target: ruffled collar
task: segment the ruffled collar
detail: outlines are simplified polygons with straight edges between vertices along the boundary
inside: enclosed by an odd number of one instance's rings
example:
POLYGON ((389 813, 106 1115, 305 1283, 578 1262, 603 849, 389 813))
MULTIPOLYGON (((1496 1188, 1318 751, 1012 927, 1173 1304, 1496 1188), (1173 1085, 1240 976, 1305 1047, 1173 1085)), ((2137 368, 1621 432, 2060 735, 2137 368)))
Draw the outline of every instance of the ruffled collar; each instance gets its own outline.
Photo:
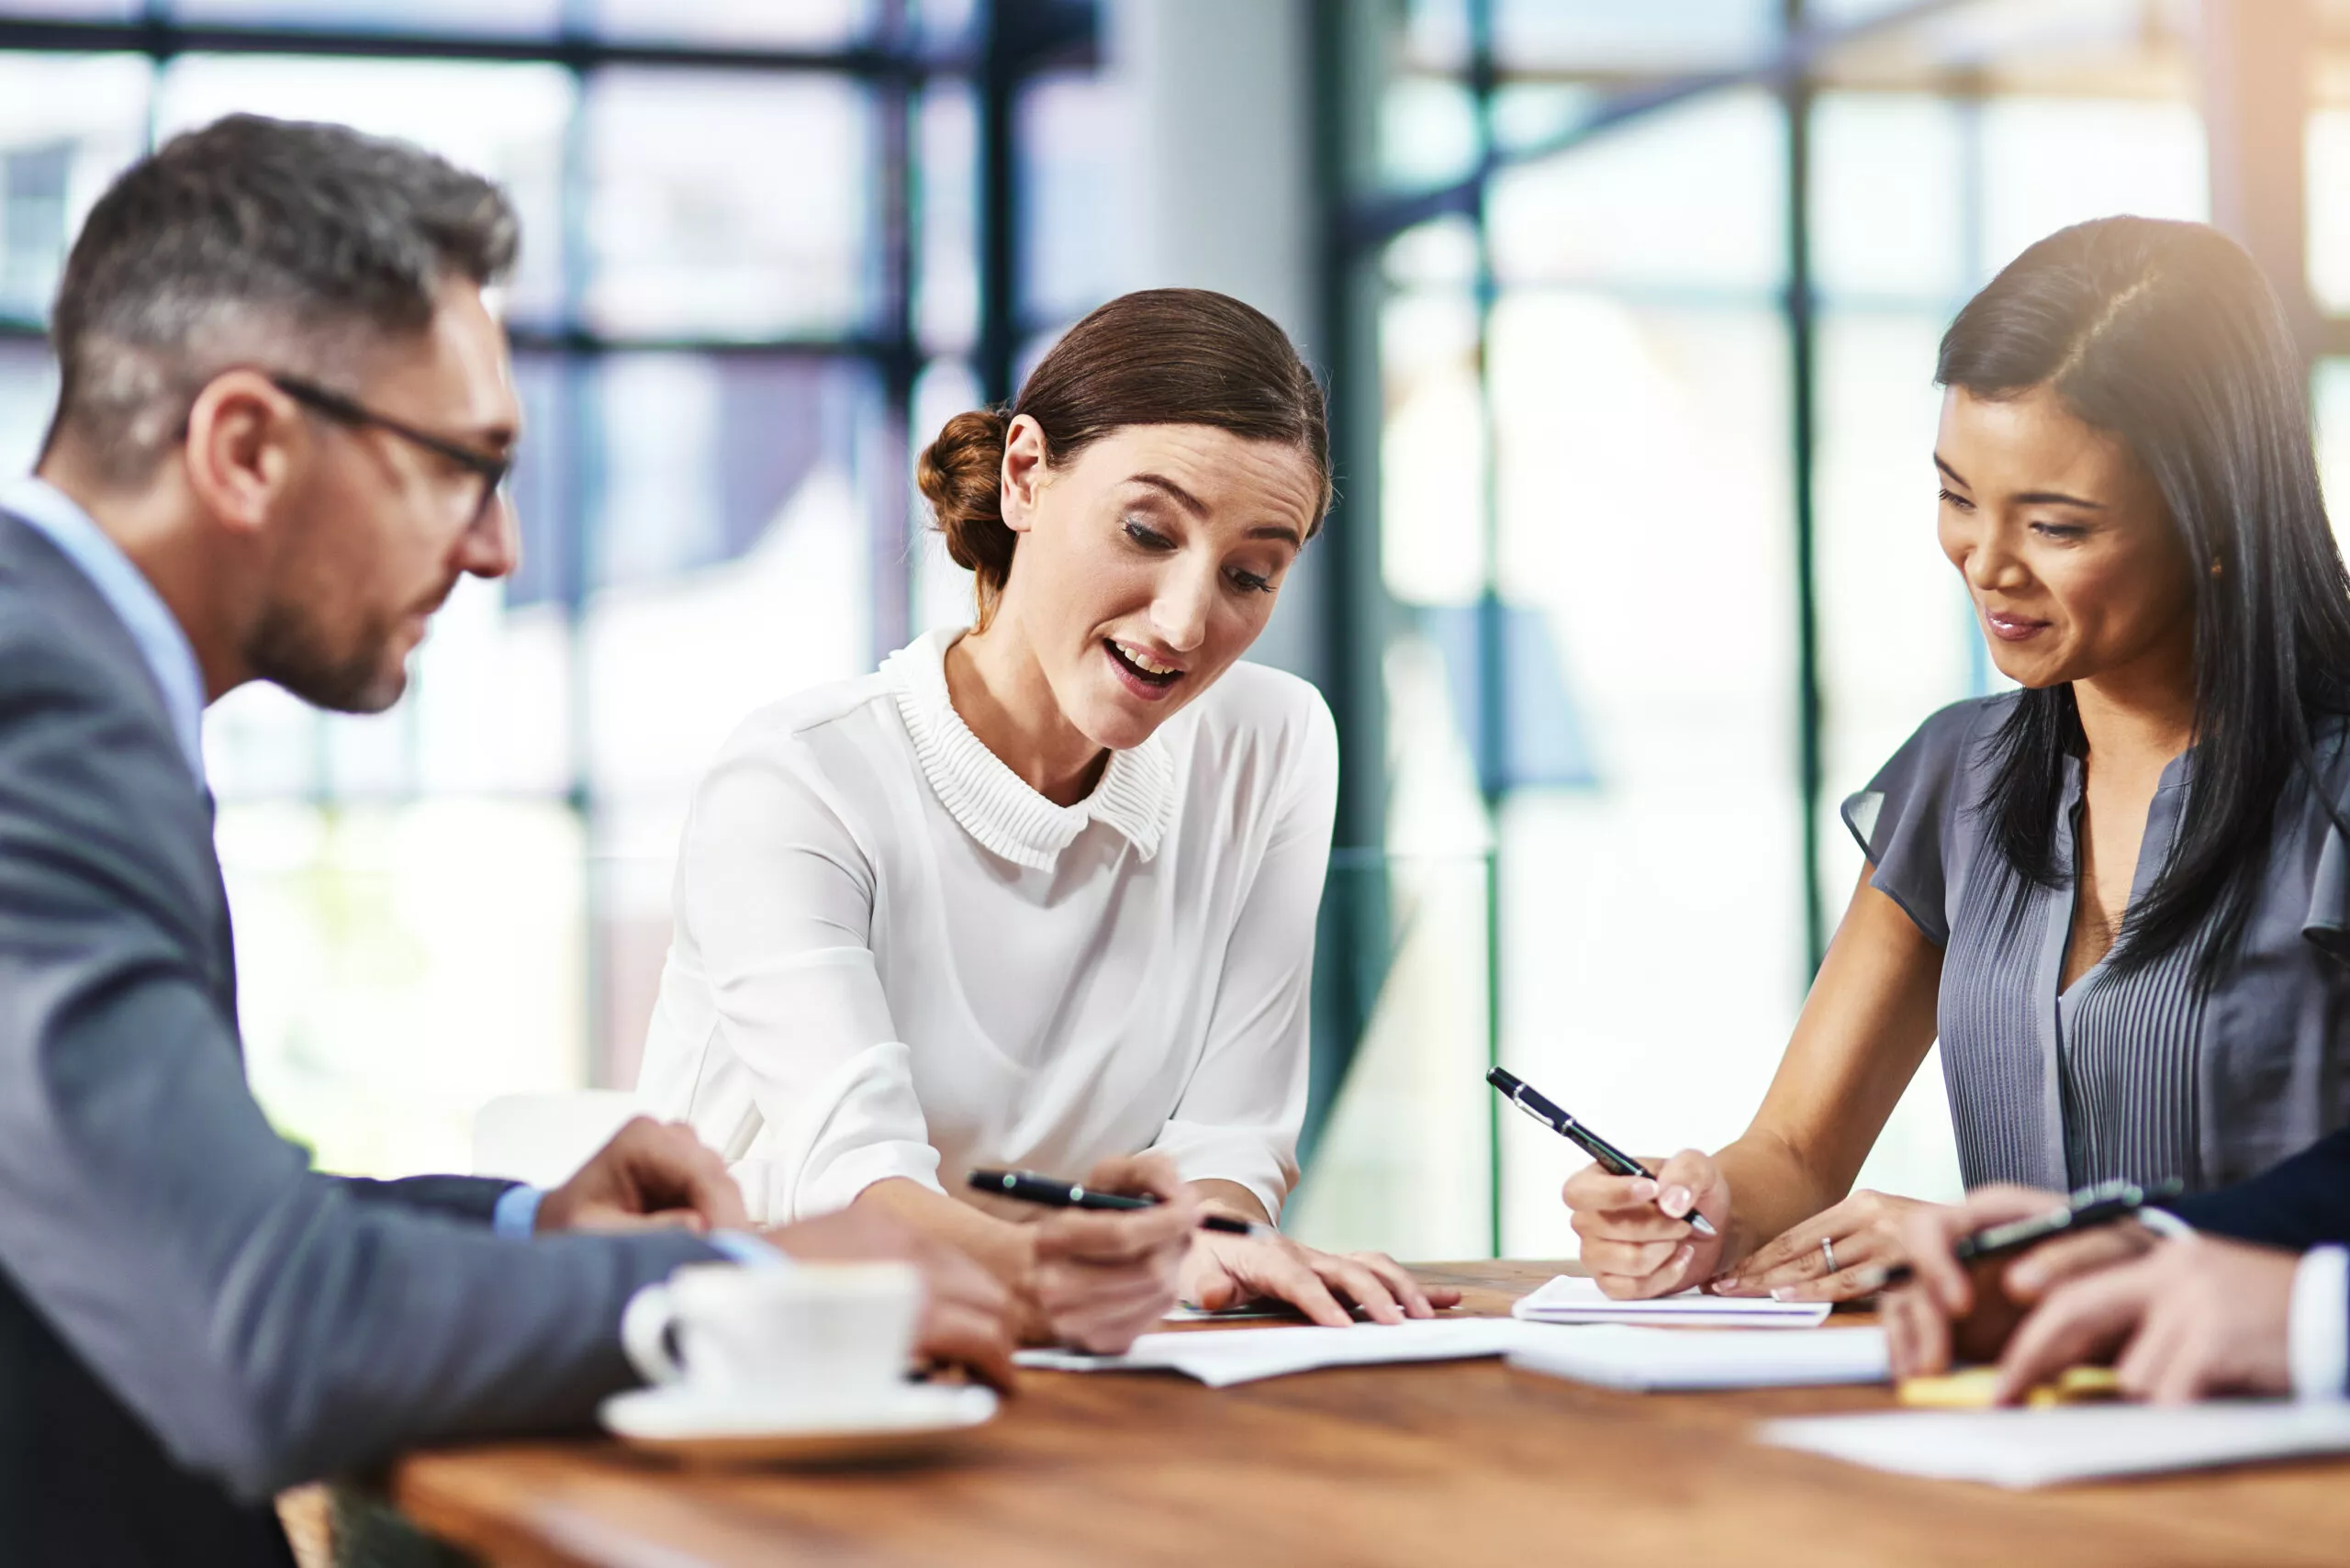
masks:
POLYGON ((928 784, 957 823, 989 851, 1024 867, 1050 870, 1064 849, 1092 822, 1100 821, 1124 835, 1146 861, 1155 856, 1173 810, 1173 764, 1157 734, 1130 750, 1113 750, 1101 778, 1089 797, 1064 808, 1032 790, 972 733, 951 704, 944 669, 945 653, 963 633, 942 629, 925 634, 884 660, 882 667, 928 784))

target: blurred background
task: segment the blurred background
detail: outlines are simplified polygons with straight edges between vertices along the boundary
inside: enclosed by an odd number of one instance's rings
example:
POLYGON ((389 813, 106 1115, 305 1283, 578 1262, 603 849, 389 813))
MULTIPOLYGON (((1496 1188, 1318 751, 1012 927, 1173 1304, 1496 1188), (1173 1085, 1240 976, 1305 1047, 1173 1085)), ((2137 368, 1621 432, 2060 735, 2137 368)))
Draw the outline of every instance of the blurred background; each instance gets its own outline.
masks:
MULTIPOLYGON (((951 412, 1006 395, 1060 329, 1113 293, 1170 283, 1225 289, 1281 320, 1332 386, 1341 501, 1254 655, 1317 681, 1340 719, 1346 782, 1319 948, 1308 1176, 1289 1224, 1309 1240, 1423 1258, 1571 1252, 1555 1188, 1580 1159, 1483 1089, 1496 1058, 1642 1151, 1732 1138, 1758 1101, 1861 860, 1835 810, 1934 708, 1994 679, 1933 533, 1934 344, 1955 307, 2027 243, 2066 222, 2121 211, 2216 221, 2247 242, 2285 297, 2309 353, 2322 451, 2349 447, 2350 5, 2338 0, 0 0, 0 473, 29 466, 54 395, 42 324, 69 237, 113 174, 163 137, 238 108, 408 136, 503 181, 525 215, 526 254, 505 301, 531 425, 516 485, 526 565, 506 584, 465 583, 420 655, 410 700, 381 718, 324 718, 263 687, 224 700, 206 734, 238 933, 251 1077, 274 1120, 334 1169, 379 1173, 464 1168, 474 1112, 496 1095, 632 1084, 667 938, 670 864, 691 788, 725 734, 755 707, 793 689, 860 673, 918 631, 968 619, 968 583, 923 530, 910 456, 951 412)), ((1957 1187, 1939 1068, 1929 1061, 1863 1180, 1930 1198, 1957 1187)))

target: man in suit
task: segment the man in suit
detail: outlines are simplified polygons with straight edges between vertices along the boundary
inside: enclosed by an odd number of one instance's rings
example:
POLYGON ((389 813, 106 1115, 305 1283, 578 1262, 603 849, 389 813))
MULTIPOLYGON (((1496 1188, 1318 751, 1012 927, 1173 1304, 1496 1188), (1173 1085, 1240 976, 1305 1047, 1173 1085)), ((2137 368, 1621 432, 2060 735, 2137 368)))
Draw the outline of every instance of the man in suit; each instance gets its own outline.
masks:
MULTIPOLYGON (((2006 1266, 2002 1286, 2010 1297, 2031 1307, 2002 1352, 1997 1397, 2013 1402, 2070 1364, 2113 1356, 2123 1391, 2138 1397, 2174 1402, 2222 1394, 2296 1394, 2311 1399, 2350 1396, 2350 1130, 2345 1128, 2248 1182, 2167 1204, 2165 1211, 2043 1244, 2006 1266)), ((1941 1371, 1949 1360, 1949 1322, 1973 1307, 1971 1281, 1951 1255, 1952 1242, 1972 1229, 2048 1211, 2062 1196, 2016 1185, 1978 1188, 1962 1206, 1923 1210, 1908 1222, 1905 1240, 1917 1280, 1886 1298, 1886 1321, 1897 1375, 1941 1371)))
POLYGON ((617 1330, 632 1293, 689 1261, 788 1267, 789 1257, 912 1257, 930 1282, 922 1349, 1008 1376, 1007 1298, 977 1267, 858 1211, 754 1238, 721 1163, 680 1129, 638 1122, 554 1192, 464 1177, 375 1183, 320 1175, 268 1126, 242 1081, 231 947, 198 736, 203 704, 252 679, 269 679, 322 707, 374 712, 401 694, 407 656, 461 575, 498 577, 515 564, 514 523, 499 491, 520 423, 502 335, 482 296, 513 260, 515 219, 496 188, 414 149, 341 129, 235 118, 179 139, 125 174, 95 207, 71 254, 53 319, 61 401, 37 477, 0 490, 0 1562, 286 1563, 269 1497, 276 1489, 436 1439, 578 1425, 604 1395, 634 1383, 617 1330))

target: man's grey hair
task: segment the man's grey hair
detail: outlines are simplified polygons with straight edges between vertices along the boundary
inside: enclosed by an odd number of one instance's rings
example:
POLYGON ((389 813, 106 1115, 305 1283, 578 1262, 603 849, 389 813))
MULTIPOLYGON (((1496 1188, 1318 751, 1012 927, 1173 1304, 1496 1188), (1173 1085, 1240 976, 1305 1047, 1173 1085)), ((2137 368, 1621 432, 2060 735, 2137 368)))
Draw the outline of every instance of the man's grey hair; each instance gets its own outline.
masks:
POLYGON ((121 175, 95 206, 71 252, 52 314, 51 334, 62 379, 49 448, 66 437, 108 482, 137 485, 151 476, 204 384, 241 364, 329 380, 351 369, 371 346, 422 331, 431 320, 439 290, 453 276, 488 286, 510 271, 519 241, 515 212, 498 186, 409 143, 364 135, 345 127, 234 115, 178 137, 121 175))

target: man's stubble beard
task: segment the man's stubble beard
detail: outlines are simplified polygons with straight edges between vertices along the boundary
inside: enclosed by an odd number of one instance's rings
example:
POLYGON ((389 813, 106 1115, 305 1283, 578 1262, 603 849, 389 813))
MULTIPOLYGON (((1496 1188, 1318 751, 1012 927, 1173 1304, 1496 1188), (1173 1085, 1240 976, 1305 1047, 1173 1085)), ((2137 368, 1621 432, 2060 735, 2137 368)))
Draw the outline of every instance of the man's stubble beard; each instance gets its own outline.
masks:
POLYGON ((349 651, 338 652, 300 607, 281 600, 267 605, 246 644, 246 662, 256 677, 268 680, 316 707, 346 713, 373 714, 390 709, 406 689, 407 671, 403 663, 386 663, 386 652, 398 633, 398 620, 372 619, 349 651))

